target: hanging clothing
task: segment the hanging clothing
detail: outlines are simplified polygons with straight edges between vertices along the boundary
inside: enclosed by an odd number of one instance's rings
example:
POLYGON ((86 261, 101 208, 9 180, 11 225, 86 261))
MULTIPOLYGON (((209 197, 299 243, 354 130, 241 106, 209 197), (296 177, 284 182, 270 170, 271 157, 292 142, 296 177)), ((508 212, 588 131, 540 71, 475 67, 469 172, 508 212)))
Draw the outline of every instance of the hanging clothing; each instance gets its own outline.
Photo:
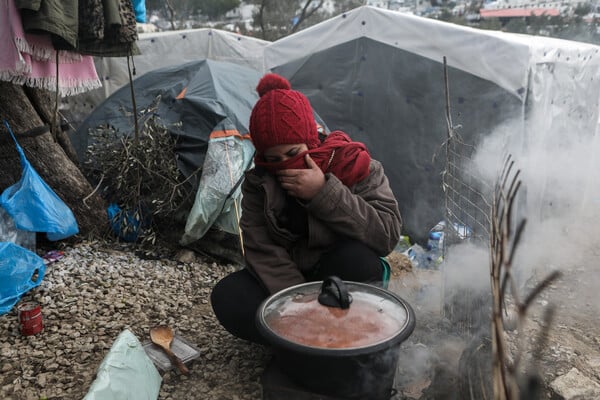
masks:
POLYGON ((83 54, 104 57, 121 57, 141 54, 136 43, 138 38, 136 18, 131 0, 80 0, 79 11, 79 22, 80 32, 77 50, 83 54))
POLYGON ((20 11, 24 30, 29 33, 48 33, 52 35, 52 41, 55 48, 61 50, 75 50, 77 46, 79 21, 78 10, 78 0, 15 0, 15 4, 20 11))
POLYGON ((52 43, 55 49, 75 51, 85 55, 116 57, 136 55, 141 54, 136 44, 138 38, 137 31, 136 17, 131 0, 13 0, 20 12, 24 30, 28 33, 47 33, 51 35, 52 43))
POLYGON ((0 41, 0 80, 22 85, 55 91, 57 86, 57 53, 58 55, 58 92, 63 96, 78 94, 101 87, 92 57, 66 51, 56 51, 52 44, 52 40, 49 34, 26 34, 22 25, 19 11, 16 6, 15 0, 0 0, 0 36, 6 39, 0 41))
POLYGON ((79 27, 78 38, 81 43, 86 43, 103 40, 104 36, 105 22, 103 0, 79 0, 79 27))

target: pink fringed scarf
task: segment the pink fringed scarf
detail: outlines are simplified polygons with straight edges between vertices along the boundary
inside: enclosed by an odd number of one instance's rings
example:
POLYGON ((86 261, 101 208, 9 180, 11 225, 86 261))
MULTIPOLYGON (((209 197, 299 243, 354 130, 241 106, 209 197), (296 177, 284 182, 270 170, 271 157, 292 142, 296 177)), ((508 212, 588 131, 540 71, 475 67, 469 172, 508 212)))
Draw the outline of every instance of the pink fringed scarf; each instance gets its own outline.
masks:
MULTIPOLYGON (((0 80, 18 84, 55 91, 57 86, 56 51, 53 47, 49 35, 35 34, 26 34, 23 29, 20 14, 13 0, 0 0, 0 37, 4 38, 0 43, 0 80)), ((98 78, 92 56, 83 56, 75 52, 59 51, 58 86, 59 93, 63 96, 78 94, 101 87, 101 83, 98 78)))

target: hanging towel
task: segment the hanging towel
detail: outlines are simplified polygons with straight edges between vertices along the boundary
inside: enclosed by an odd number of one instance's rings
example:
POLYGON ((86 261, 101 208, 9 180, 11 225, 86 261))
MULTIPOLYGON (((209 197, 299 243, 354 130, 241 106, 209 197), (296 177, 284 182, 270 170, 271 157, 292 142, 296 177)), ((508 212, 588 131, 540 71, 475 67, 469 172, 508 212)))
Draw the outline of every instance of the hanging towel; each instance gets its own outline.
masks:
MULTIPOLYGON (((53 47, 49 34, 25 34, 19 12, 13 0, 0 0, 0 35, 5 39, 0 41, 0 80, 7 81, 11 83, 55 91, 57 78, 56 71, 56 51, 53 47)), ((92 57, 72 52, 60 51, 58 72, 59 84, 59 93, 63 96, 74 95, 101 87, 92 57)))
MULTIPOLYGON (((57 53, 53 45, 49 34, 33 34, 25 33, 24 37, 17 33, 14 38, 16 47, 20 52, 29 54, 33 58, 37 60, 55 62, 57 53)), ((59 51, 59 62, 62 63, 78 62, 82 60, 82 55, 72 51, 59 51)))

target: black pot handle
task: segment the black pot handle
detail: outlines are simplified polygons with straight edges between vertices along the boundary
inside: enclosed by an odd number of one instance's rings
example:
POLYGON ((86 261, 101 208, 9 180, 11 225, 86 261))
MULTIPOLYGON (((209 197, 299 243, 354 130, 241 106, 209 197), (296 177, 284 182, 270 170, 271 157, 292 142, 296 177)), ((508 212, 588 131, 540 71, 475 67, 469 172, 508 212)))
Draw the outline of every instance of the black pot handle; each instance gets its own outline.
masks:
POLYGON ((321 291, 318 297, 318 300, 320 304, 330 307, 339 307, 337 308, 347 309, 352 301, 352 297, 349 293, 346 285, 338 276, 330 276, 324 280, 321 286, 321 291))

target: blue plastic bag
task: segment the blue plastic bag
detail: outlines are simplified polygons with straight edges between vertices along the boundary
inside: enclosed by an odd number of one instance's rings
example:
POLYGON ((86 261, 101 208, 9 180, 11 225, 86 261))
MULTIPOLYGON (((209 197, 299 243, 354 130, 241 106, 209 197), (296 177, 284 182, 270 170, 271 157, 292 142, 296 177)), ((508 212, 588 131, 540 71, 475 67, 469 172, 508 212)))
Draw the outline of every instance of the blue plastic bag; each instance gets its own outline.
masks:
POLYGON ((78 227, 75 217, 69 208, 41 178, 26 158, 9 125, 5 119, 4 123, 12 137, 19 153, 23 172, 20 180, 5 190, 0 196, 0 204, 12 218, 16 227, 21 230, 37 232, 46 232, 49 240, 60 240, 78 233, 78 227))
POLYGON ((108 218, 110 223, 113 234, 128 242, 136 242, 145 229, 151 226, 151 218, 145 208, 140 207, 137 211, 122 210, 116 203, 110 203, 107 209, 108 218))
POLYGON ((146 23, 146 10, 145 1, 143 0, 132 0, 135 16, 136 21, 142 23, 146 23))
POLYGON ((0 242, 0 315, 4 314, 10 311, 19 300, 23 294, 40 284, 45 274, 46 266, 42 258, 38 256, 34 253, 22 247, 10 242, 0 242))

